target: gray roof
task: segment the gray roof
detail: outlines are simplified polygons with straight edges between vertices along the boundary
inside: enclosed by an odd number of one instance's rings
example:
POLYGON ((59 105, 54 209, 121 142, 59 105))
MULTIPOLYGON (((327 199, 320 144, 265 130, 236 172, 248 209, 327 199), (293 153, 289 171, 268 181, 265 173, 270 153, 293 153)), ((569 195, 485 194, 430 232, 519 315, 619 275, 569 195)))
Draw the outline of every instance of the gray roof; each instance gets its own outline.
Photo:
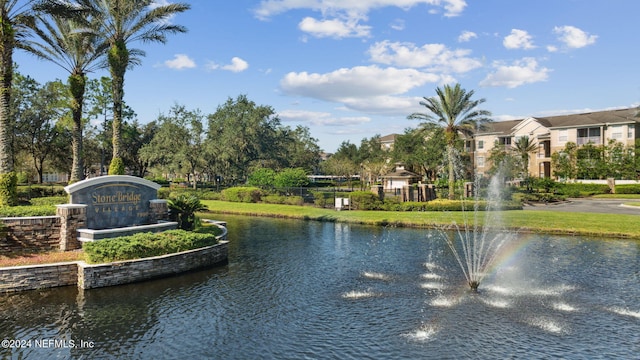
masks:
POLYGON ((485 128, 477 132, 480 134, 490 134, 507 135, 512 132, 514 127, 524 120, 520 119, 521 120, 513 120, 492 122, 485 125, 485 128))
POLYGON ((639 110, 635 108, 627 108, 629 109, 624 109, 586 113, 540 118, 539 119, 548 121, 551 128, 585 126, 597 126, 609 124, 620 124, 640 121, 640 118, 635 117, 639 110))
POLYGON ((394 142, 399 134, 394 133, 392 134, 391 134, 380 137, 380 141, 381 143, 390 142, 394 142))
POLYGON ((399 169, 381 176, 383 178, 421 178, 421 176, 417 174, 404 169, 399 169))
MULTIPOLYGON (((625 109, 611 110, 604 111, 565 115, 544 117, 532 117, 537 121, 544 126, 548 128, 556 128, 585 126, 598 126, 610 124, 620 124, 636 122, 640 122, 640 117, 635 117, 638 112, 638 108, 629 108, 625 109)), ((512 132, 514 127, 524 120, 519 118, 518 120, 498 121, 487 124, 485 129, 478 132, 478 134, 485 134, 508 135, 512 132)))

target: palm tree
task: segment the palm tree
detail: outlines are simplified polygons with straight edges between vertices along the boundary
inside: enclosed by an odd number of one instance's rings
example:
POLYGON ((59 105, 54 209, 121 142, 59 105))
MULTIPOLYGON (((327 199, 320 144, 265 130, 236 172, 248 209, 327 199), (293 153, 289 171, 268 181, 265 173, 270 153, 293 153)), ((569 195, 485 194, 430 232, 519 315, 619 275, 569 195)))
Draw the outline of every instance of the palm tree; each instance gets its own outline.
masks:
POLYGON ((197 196, 190 194, 180 194, 175 197, 168 200, 168 205, 170 212, 170 217, 172 221, 178 222, 178 228, 185 230, 192 230, 195 228, 197 219, 195 214, 196 212, 206 210, 207 206, 202 204, 197 196))
POLYGON ((72 138, 72 146, 73 158, 70 182, 75 182, 83 179, 82 120, 84 95, 86 87, 86 74, 104 65, 103 57, 107 48, 107 43, 94 33, 82 30, 92 26, 89 19, 88 22, 56 16, 38 16, 33 28, 34 32, 41 41, 26 41, 23 46, 24 49, 43 59, 50 61, 61 67, 69 73, 68 82, 71 95, 71 107, 73 123, 72 138))
POLYGON ((20 47, 23 42, 31 33, 31 28, 35 15, 39 12, 46 12, 59 14, 71 11, 68 4, 60 1, 34 0, 0 0, 0 205, 15 205, 17 201, 16 190, 17 181, 13 161, 13 151, 11 145, 11 138, 13 131, 11 127, 10 110, 10 98, 13 74, 13 50, 20 47))
POLYGON ((436 88, 437 97, 425 98, 419 104, 429 109, 429 113, 413 113, 407 118, 425 120, 424 127, 431 123, 436 123, 444 127, 448 162, 448 185, 449 191, 448 198, 452 200, 454 197, 455 175, 455 145, 461 134, 467 135, 471 135, 485 124, 491 121, 489 111, 476 109, 477 106, 485 102, 485 99, 473 100, 474 90, 468 91, 461 88, 460 84, 455 84, 454 86, 444 85, 443 88, 436 88))
POLYGON ((108 42, 107 61, 112 80, 113 116, 113 136, 112 141, 113 155, 108 174, 124 174, 124 168, 121 155, 122 108, 124 92, 124 81, 126 70, 141 63, 141 59, 145 54, 144 50, 129 48, 130 44, 137 41, 167 43, 167 34, 182 33, 186 32, 186 27, 172 24, 168 20, 176 14, 188 10, 190 5, 182 3, 160 5, 153 0, 79 0, 80 4, 87 8, 91 9, 100 24, 95 30, 108 42))
POLYGON ((528 136, 523 136, 518 138, 515 142, 514 147, 516 154, 520 156, 522 169, 521 168, 523 178, 528 178, 529 170, 529 154, 535 152, 539 146, 531 140, 528 136))

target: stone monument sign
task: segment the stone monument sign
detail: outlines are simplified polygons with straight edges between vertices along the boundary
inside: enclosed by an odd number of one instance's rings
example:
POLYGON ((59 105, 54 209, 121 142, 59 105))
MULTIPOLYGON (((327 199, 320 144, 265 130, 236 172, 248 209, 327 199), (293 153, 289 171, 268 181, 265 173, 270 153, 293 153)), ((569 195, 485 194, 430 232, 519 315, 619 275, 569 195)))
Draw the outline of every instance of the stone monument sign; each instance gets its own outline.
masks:
POLYGON ((157 201, 157 192, 161 186, 153 182, 141 178, 124 175, 114 175, 112 176, 104 176, 87 179, 67 186, 65 190, 70 196, 70 204, 86 204, 86 228, 91 229, 109 229, 150 224, 156 220, 151 208, 153 201, 157 201))

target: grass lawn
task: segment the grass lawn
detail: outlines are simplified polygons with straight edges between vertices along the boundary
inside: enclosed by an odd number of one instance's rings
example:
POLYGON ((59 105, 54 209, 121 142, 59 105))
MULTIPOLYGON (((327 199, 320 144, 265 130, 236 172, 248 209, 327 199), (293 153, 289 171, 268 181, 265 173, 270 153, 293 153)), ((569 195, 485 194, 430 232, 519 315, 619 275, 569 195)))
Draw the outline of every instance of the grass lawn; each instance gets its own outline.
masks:
MULTIPOLYGON (((379 211, 338 211, 330 209, 322 209, 309 206, 300 206, 271 204, 237 203, 209 200, 203 200, 202 203, 208 205, 208 212, 197 214, 204 218, 215 218, 215 213, 257 216, 266 216, 298 219, 343 222, 377 225, 391 225, 429 228, 450 225, 454 222, 461 224, 465 222, 465 218, 472 219, 473 213, 467 212, 401 212, 379 211)), ((640 217, 633 215, 557 212, 550 211, 518 210, 500 212, 505 226, 525 232, 593 236, 598 237, 629 238, 640 239, 640 217)), ((484 219, 480 215, 480 224, 484 219)))
POLYGON ((598 199, 640 199, 640 194, 596 194, 598 195, 594 195, 591 197, 598 199))

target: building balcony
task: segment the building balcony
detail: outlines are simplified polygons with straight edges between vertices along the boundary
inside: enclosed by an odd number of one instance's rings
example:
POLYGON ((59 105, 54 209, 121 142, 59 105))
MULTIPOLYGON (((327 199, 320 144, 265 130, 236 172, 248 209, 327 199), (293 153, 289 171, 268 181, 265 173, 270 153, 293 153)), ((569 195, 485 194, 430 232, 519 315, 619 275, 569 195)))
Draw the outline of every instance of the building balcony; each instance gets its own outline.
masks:
POLYGON ((601 137, 599 136, 593 136, 591 137, 578 137, 577 140, 577 145, 585 145, 591 143, 595 145, 597 145, 601 144, 601 137))

